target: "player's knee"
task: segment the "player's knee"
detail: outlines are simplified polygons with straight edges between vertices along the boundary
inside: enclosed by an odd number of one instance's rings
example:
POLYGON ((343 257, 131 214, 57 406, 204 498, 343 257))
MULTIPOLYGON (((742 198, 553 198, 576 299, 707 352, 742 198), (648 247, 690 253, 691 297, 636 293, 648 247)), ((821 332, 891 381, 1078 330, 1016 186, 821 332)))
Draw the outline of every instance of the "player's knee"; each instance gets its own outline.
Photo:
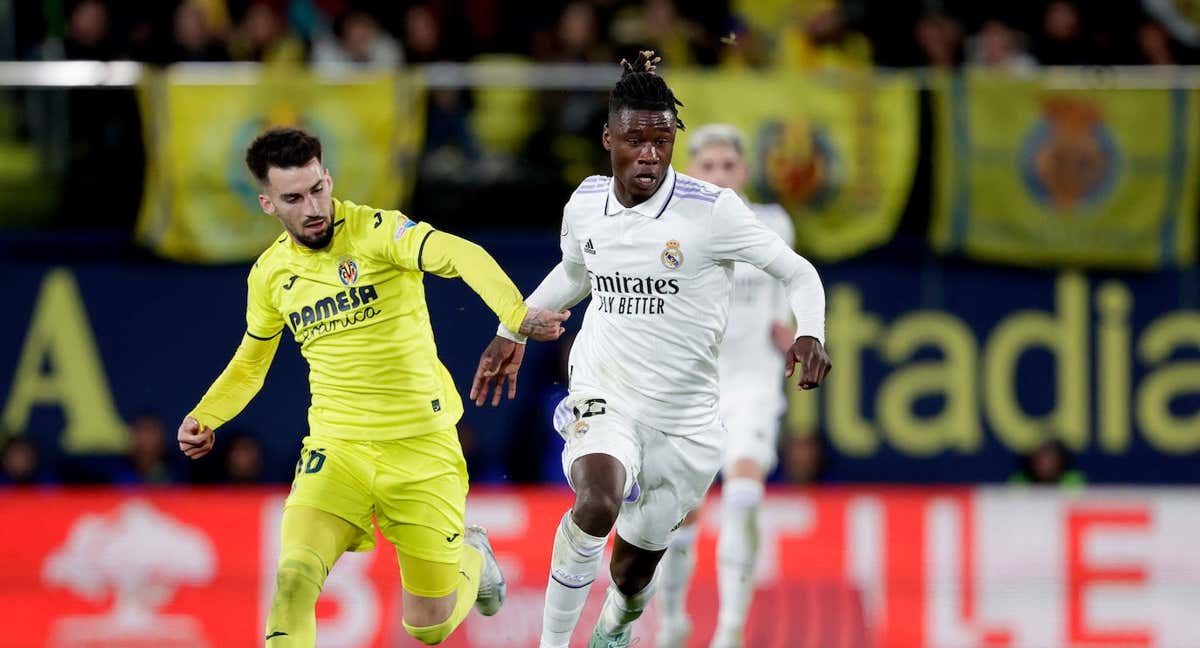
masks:
POLYGON ((625 570, 620 573, 614 572, 612 575, 613 583, 621 593, 628 597, 633 596, 647 591, 653 580, 654 572, 644 573, 638 573, 633 570, 625 570))
POLYGON ((606 536, 611 530, 620 511, 622 500, 620 493, 606 489, 592 488, 582 488, 577 493, 575 503, 572 510, 572 518, 580 529, 593 536, 606 536))
POLYGON ((722 504, 726 509, 741 510, 755 509, 761 504, 764 493, 764 484, 758 480, 746 478, 735 478, 725 482, 722 489, 722 504))
POLYGON ((306 547, 295 547, 286 550, 281 554, 277 570, 275 599, 279 601, 307 604, 309 598, 314 605, 328 571, 319 555, 314 551, 306 547))

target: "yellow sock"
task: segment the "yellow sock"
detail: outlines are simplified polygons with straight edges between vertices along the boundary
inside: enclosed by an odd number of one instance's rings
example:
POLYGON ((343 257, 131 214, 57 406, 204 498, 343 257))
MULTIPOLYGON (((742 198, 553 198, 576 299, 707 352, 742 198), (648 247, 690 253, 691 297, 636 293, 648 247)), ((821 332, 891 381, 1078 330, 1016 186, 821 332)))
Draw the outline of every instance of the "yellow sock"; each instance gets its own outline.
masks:
POLYGON ((459 565, 461 576, 457 589, 455 605, 449 617, 437 625, 417 627, 404 622, 406 632, 423 643, 430 645, 441 643, 456 629, 467 616, 474 604, 477 596, 483 557, 473 546, 464 545, 459 565))

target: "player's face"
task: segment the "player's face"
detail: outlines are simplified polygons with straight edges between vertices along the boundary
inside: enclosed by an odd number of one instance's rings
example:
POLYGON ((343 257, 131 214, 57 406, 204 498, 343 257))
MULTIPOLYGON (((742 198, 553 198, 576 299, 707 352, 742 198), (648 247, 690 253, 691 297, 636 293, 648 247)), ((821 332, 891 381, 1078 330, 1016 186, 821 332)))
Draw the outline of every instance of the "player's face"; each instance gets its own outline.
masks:
POLYGON ((733 146, 722 144, 715 144, 706 147, 699 151, 692 159, 689 165, 688 174, 721 187, 729 188, 740 192, 748 179, 748 168, 742 157, 733 146))
POLYGON ((295 241, 312 249, 322 249, 328 245, 333 235, 332 178, 315 156, 309 163, 301 167, 280 168, 271 166, 268 170, 268 180, 259 196, 260 204, 266 213, 275 215, 295 241))
POLYGON ((650 198, 663 182, 671 163, 676 131, 676 116, 670 111, 622 109, 619 113, 610 116, 609 122, 604 128, 603 145, 610 153, 617 198, 627 207, 641 203, 650 198))

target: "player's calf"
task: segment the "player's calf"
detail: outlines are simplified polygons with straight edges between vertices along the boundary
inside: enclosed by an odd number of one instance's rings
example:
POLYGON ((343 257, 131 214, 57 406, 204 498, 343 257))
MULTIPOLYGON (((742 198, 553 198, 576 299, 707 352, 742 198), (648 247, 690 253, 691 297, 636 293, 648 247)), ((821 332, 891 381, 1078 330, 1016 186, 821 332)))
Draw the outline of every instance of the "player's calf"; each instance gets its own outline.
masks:
POLYGON ((556 530, 549 580, 547 587, 540 645, 544 648, 565 648, 582 610, 592 583, 600 566, 607 537, 588 534, 575 523, 570 512, 566 512, 556 530))
POLYGON ((749 478, 734 478, 725 482, 722 493, 722 524, 718 540, 718 585, 720 606, 716 636, 713 646, 739 646, 742 633, 754 588, 754 575, 760 541, 757 522, 757 513, 762 501, 764 488, 762 482, 749 478))

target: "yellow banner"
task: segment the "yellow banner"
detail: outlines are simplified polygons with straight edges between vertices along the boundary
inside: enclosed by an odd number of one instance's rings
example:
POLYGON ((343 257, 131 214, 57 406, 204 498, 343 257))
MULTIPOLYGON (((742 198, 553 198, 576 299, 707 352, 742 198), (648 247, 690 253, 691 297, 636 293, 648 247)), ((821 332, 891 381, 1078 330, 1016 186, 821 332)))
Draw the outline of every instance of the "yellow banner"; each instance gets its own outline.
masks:
MULTIPOLYGON (((667 74, 667 81, 685 106, 680 113, 690 130, 714 121, 735 125, 746 135, 753 185, 749 193, 754 200, 779 203, 793 216, 799 251, 822 260, 835 260, 854 256, 891 239, 910 193, 917 152, 918 108, 915 86, 907 76, 842 70, 834 77, 708 72, 680 72, 667 74)), ((676 168, 688 168, 687 132, 681 132, 675 147, 676 168)))
POLYGON ((1022 265, 1104 266, 1147 269, 1191 264, 1194 260, 1198 114, 1196 92, 1182 89, 1088 89, 1088 79, 1081 74, 1056 72, 1054 77, 1018 79, 978 70, 952 78, 936 93, 936 172, 932 242, 940 250, 1022 265))
POLYGON ((244 261, 256 257, 281 230, 278 220, 262 212, 257 200, 259 189, 244 163, 245 150, 255 136, 268 127, 287 125, 305 128, 322 139, 323 161, 334 179, 335 195, 382 207, 397 207, 410 191, 424 132, 424 99, 419 78, 391 73, 341 73, 332 78, 292 68, 216 73, 184 66, 149 75, 139 89, 147 151, 146 185, 137 231, 139 240, 164 256, 181 261, 211 263, 244 261))

